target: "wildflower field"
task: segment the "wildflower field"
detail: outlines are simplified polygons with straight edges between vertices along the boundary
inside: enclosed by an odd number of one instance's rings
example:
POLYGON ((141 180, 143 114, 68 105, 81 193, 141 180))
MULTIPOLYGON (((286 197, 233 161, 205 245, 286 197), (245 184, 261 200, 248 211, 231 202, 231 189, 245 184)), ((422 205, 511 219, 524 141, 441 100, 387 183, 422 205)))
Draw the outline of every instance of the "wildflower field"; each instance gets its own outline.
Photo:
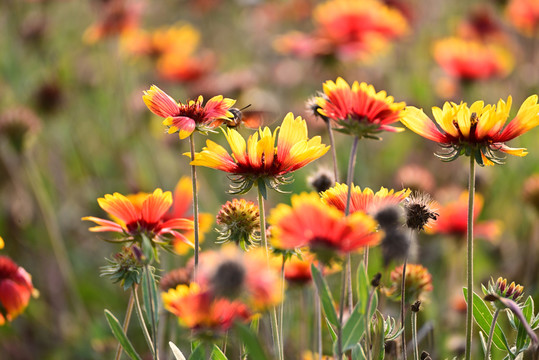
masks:
POLYGON ((53 359, 210 359, 214 360, 431 359, 539 360, 539 182, 539 2, 535 0, 460 1, 380 0, 4 0, 0 1, 0 356, 0 360, 53 359))

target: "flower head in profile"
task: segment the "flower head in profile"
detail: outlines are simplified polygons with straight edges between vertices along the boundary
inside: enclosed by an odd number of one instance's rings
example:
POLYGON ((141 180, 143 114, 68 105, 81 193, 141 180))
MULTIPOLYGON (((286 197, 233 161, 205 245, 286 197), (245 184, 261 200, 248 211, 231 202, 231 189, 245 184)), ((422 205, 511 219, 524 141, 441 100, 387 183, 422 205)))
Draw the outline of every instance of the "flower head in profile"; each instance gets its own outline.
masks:
POLYGON ((512 54, 498 43, 492 42, 487 43, 472 39, 466 39, 454 37, 437 40, 434 44, 433 51, 435 60, 448 74, 462 80, 484 80, 495 77, 503 77, 509 74, 513 68, 514 63, 514 59, 512 54))
POLYGON ((456 104, 452 102, 446 102, 442 109, 433 106, 432 111, 435 122, 430 119, 422 110, 409 105, 404 112, 401 122, 412 131, 428 139, 440 143, 448 152, 436 155, 444 161, 452 161, 462 155, 473 156, 479 165, 485 165, 502 164, 504 160, 495 154, 499 151, 516 156, 525 156, 527 153, 526 149, 508 147, 505 143, 525 133, 539 124, 539 107, 537 95, 532 95, 526 99, 519 109, 516 116, 506 125, 513 99, 509 96, 506 102, 500 99, 496 105, 485 105, 483 101, 476 101, 469 108, 466 103, 456 104))
POLYGON ((199 96, 197 100, 189 100, 186 104, 178 103, 171 97, 153 84, 150 89, 144 92, 143 99, 147 107, 155 114, 165 119, 162 124, 167 126, 169 134, 178 132, 180 139, 184 139, 190 136, 194 131, 205 132, 209 131, 220 125, 225 119, 234 117, 229 110, 234 104, 235 100, 224 98, 220 95, 212 98, 203 105, 203 97, 199 96))
POLYGON ((272 235, 271 240, 274 247, 281 249, 293 249, 308 246, 311 251, 316 254, 317 258, 324 263, 329 263, 335 256, 355 251, 366 246, 376 245, 380 240, 380 234, 376 232, 377 224, 373 218, 360 211, 345 217, 342 212, 322 202, 319 196, 315 193, 303 193, 299 195, 293 195, 291 200, 292 206, 280 204, 270 212, 269 222, 272 226, 272 235))
POLYGON ((336 122, 339 127, 337 130, 354 136, 378 139, 377 134, 383 131, 396 132, 402 131, 405 129, 389 126, 400 120, 405 104, 404 102, 396 103, 392 97, 387 95, 385 91, 376 92, 373 86, 365 83, 354 82, 351 87, 344 79, 339 77, 335 82, 330 80, 325 82, 323 86, 325 96, 318 96, 316 99, 319 107, 318 112, 324 116, 336 122))
POLYGON ((24 311, 28 304, 31 296, 37 296, 37 291, 33 287, 30 274, 21 267, 16 264, 7 256, 0 256, 0 326, 11 321, 24 311))
POLYGON ((260 240, 260 226, 259 209, 257 205, 250 201, 243 199, 234 199, 231 201, 227 201, 221 208, 216 217, 219 227, 218 231, 220 235, 218 239, 222 242, 230 241, 235 243, 246 251, 260 240))
POLYGON ((130 197, 131 199, 119 193, 107 194, 102 198, 97 199, 99 206, 109 214, 115 221, 107 220, 91 216, 83 217, 82 220, 87 220, 95 222, 98 226, 88 229, 93 232, 113 232, 122 233, 124 240, 136 242, 140 241, 139 237, 143 235, 155 243, 164 243, 163 236, 168 235, 181 239, 185 242, 190 243, 188 239, 177 230, 193 230, 193 221, 185 218, 175 218, 164 221, 163 216, 168 211, 172 204, 172 195, 170 191, 164 192, 160 189, 156 189, 152 194, 142 193, 130 197))
MULTIPOLYGON (((453 235, 463 239, 467 236, 468 191, 464 191, 455 199, 442 203, 437 211, 438 215, 436 221, 426 228, 426 232, 432 234, 436 234, 453 235)), ((479 237, 492 242, 497 239, 501 232, 501 224, 497 221, 477 221, 483 207, 484 201, 483 197, 479 194, 475 192, 473 217, 474 225, 473 229, 474 233, 474 237, 479 237)))
POLYGON ((224 171, 236 177, 232 180, 237 184, 233 189, 233 194, 245 193, 255 184, 260 187, 266 186, 277 190, 279 185, 288 182, 286 175, 302 167, 324 155, 330 148, 323 144, 319 135, 309 139, 306 121, 300 117, 294 118, 293 113, 288 113, 280 126, 273 133, 267 126, 250 136, 246 142, 239 132, 234 129, 227 128, 225 135, 232 151, 231 156, 226 149, 209 139, 202 152, 196 153, 191 165, 204 166, 224 171))
POLYGON ((489 282, 486 291, 488 294, 492 294, 512 300, 518 303, 522 299, 524 291, 524 287, 514 282, 508 283, 507 279, 500 277, 495 281, 492 278, 489 282))
MULTIPOLYGON (((417 300, 424 300, 425 296, 433 290, 432 277, 427 268, 426 268, 419 264, 407 264, 405 278, 405 298, 407 302, 413 302, 417 300)), ((385 293, 388 297, 397 301, 401 299, 401 289, 403 270, 403 265, 399 265, 393 270, 390 275, 391 286, 385 290, 385 293)))
MULTIPOLYGON (((359 212, 357 211, 373 214, 384 208, 399 204, 407 198, 410 194, 412 190, 406 189, 398 191, 392 190, 382 187, 376 193, 368 187, 361 190, 360 186, 355 186, 352 182, 350 205, 350 213, 359 212)), ((348 185, 338 182, 335 186, 325 191, 320 194, 323 202, 336 209, 344 213, 346 206, 348 190, 348 185)))
POLYGON ((166 292, 162 293, 162 298, 165 309, 177 316, 180 324, 194 331, 196 335, 211 337, 222 335, 236 322, 246 322, 251 316, 247 306, 240 301, 214 297, 209 291, 203 289, 196 283, 191 283, 188 285, 179 285, 174 289, 170 289, 166 292))

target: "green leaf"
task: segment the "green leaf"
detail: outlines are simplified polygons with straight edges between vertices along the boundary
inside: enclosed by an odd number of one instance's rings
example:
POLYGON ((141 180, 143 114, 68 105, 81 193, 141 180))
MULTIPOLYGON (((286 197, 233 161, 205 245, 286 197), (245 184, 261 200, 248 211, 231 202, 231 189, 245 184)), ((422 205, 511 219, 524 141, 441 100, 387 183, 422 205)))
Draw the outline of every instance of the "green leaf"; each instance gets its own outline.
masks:
POLYGON ((315 282, 325 315, 331 324, 337 327, 339 326, 339 322, 333 299, 331 293, 327 284, 325 280, 319 271, 314 264, 311 264, 311 271, 315 282))
POLYGON ((333 342, 335 342, 337 339, 337 335, 333 327, 326 317, 325 320, 331 336, 333 342))
MULTIPOLYGON (((493 315, 490 310, 488 306, 485 302, 481 297, 474 293, 473 296, 473 316, 475 321, 484 333, 490 333, 490 328, 492 323, 493 315)), ((501 328, 498 324, 495 325, 493 336, 493 343, 497 348, 501 350, 505 350, 510 352, 510 347, 507 341, 506 337, 501 328)), ((464 296, 467 302, 467 289, 463 287, 464 296)))
MULTIPOLYGON (((517 352, 525 347, 528 337, 529 339, 526 329, 520 320, 516 319, 517 329, 516 345, 517 352)), ((526 320, 530 323, 532 319, 533 315, 533 301, 530 295, 522 308, 522 312, 526 320)))
POLYGON ((342 332, 342 343, 343 351, 346 351, 354 347, 359 341, 363 335, 365 331, 365 323, 363 311, 361 309, 366 305, 358 303, 344 326, 342 332))
POLYGON ((141 235, 142 239, 141 243, 142 249, 141 248, 144 258, 143 260, 145 264, 148 264, 152 262, 154 253, 153 251, 153 247, 150 239, 143 233, 141 235))
POLYGON ((213 347, 211 355, 211 360, 228 360, 226 356, 218 346, 214 344, 213 347))
POLYGON ((234 327, 239 337, 245 345, 249 354, 249 358, 253 359, 262 360, 267 360, 269 359, 261 345, 259 340, 252 330, 248 327, 240 323, 236 323, 234 327))
POLYGON ((148 264, 144 268, 143 276, 142 291, 144 304, 144 308, 146 313, 148 322, 152 330, 152 334, 155 339, 156 335, 153 328, 154 324, 156 328, 158 323, 159 303, 157 296, 157 290, 156 281, 152 271, 150 270, 148 264))
POLYGON ((362 347, 360 346, 362 345, 356 344, 352 349, 352 360, 366 360, 366 356, 362 347))
POLYGON ((372 360, 383 360, 385 352, 385 338, 384 319, 381 313, 376 309, 376 320, 374 328, 374 335, 372 341, 372 360))
POLYGON ((205 350, 204 345, 203 343, 200 343, 192 352, 189 358, 189 360, 206 360, 206 354, 205 350))
POLYGON ((370 288, 370 283, 366 269, 363 262, 361 262, 358 268, 357 279, 358 299, 358 303, 363 304, 367 304, 370 288))
POLYGON ((263 178, 259 178, 257 181, 257 186, 260 193, 265 200, 267 200, 267 190, 265 182, 263 178))
POLYGON ((483 332, 481 331, 479 331, 480 340, 484 355, 485 353, 486 355, 487 347, 487 341, 483 332))
POLYGON ((104 313, 107 321, 111 329, 114 336, 119 342, 127 355, 132 359, 137 360, 141 360, 141 357, 138 355, 133 346, 127 337, 122 327, 117 319, 110 311, 105 309, 104 313))
POLYGON ((185 356, 182 353, 176 345, 171 341, 169 341, 169 345, 175 358, 175 360, 186 360, 185 356))

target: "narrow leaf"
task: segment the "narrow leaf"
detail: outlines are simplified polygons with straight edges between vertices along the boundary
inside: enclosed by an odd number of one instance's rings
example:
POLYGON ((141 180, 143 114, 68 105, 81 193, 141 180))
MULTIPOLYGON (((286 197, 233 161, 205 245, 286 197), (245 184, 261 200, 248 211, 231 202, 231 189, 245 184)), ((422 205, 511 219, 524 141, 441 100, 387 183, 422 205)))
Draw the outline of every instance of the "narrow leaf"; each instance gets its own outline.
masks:
POLYGON ((182 353, 178 347, 171 341, 169 341, 169 345, 175 358, 175 360, 186 360, 185 356, 182 353))
POLYGON ((218 346, 214 344, 212 351, 211 358, 211 360, 228 360, 226 356, 218 346))
POLYGON ((326 323, 328 328, 333 342, 335 342, 337 339, 337 335, 333 327, 330 322, 329 322, 327 318, 325 318, 326 323))
POLYGON ((141 360, 141 357, 138 355, 133 346, 127 337, 122 327, 117 319, 109 310, 104 310, 105 316, 110 328, 111 328, 112 332, 115 337, 119 342, 123 348, 125 352, 131 359, 136 360, 141 360))
POLYGON ((206 355, 203 342, 202 344, 201 342, 192 352, 189 358, 189 360, 206 360, 206 355))
POLYGON ((331 293, 327 284, 325 280, 321 274, 314 264, 311 264, 311 270, 321 301, 324 312, 329 322, 335 326, 339 326, 339 322, 333 299, 331 293))
MULTIPOLYGON (((490 328, 492 323, 493 315, 490 310, 488 306, 485 302, 481 297, 474 293, 473 296, 473 316, 475 321, 484 333, 490 333, 490 328)), ((504 334, 500 326, 496 324, 493 335, 493 343, 498 349, 510 351, 510 347, 504 334)), ((464 296, 467 301, 467 289, 463 287, 464 296)))
MULTIPOLYGON (((145 313, 146 311, 147 320, 150 325, 155 324, 156 327, 158 322, 159 304, 157 294, 157 288, 155 278, 152 272, 147 265, 145 266, 143 276, 142 292, 143 296, 144 306, 145 313)), ((155 337, 156 334, 151 334, 155 337)))
POLYGON ((372 345, 372 360, 383 360, 385 352, 385 346, 384 348, 385 342, 384 319, 381 313, 376 309, 376 321, 374 329, 374 335, 372 345))
POLYGON ((360 344, 358 344, 352 348, 352 360, 366 360, 366 356, 364 351, 360 344))
POLYGON ((359 341, 363 335, 365 331, 365 322, 363 312, 361 309, 366 305, 358 303, 344 326, 342 332, 342 341, 343 351, 347 351, 356 345, 359 341))
POLYGON ((240 323, 236 323, 234 327, 239 337, 245 345, 249 354, 249 358, 253 359, 262 360, 267 360, 269 359, 262 347, 259 340, 250 328, 240 323))
POLYGON ((368 299, 369 294, 370 286, 368 275, 363 262, 362 261, 358 269, 357 278, 358 284, 357 282, 358 296, 358 303, 363 304, 366 306, 368 299))

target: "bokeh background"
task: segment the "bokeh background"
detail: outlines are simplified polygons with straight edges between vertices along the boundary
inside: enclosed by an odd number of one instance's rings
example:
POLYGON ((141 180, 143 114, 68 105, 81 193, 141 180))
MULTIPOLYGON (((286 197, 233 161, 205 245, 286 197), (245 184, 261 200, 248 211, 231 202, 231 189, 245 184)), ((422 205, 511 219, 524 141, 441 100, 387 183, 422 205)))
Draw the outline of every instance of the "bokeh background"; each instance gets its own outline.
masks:
MULTIPOLYGON (((16 321, 0 328, 0 359, 110 359, 116 345, 103 316, 103 308, 122 315, 129 294, 99 275, 99 269, 117 248, 87 231, 89 224, 80 220, 84 215, 104 216, 95 199, 117 191, 123 194, 156 189, 172 190, 181 176, 189 176, 188 143, 165 133, 160 119, 146 109, 141 94, 154 83, 181 102, 202 95, 207 99, 218 94, 237 99, 237 106, 263 112, 266 119, 280 122, 289 110, 309 120, 309 133, 321 135, 328 142, 324 123, 305 110, 305 101, 322 89, 323 82, 341 76, 349 82, 364 81, 408 104, 429 110, 447 100, 495 103, 501 98, 513 97, 512 117, 526 98, 539 90, 539 34, 520 31, 508 11, 508 1, 387 0, 388 4, 402 12, 408 24, 407 32, 382 48, 359 58, 294 52, 279 45, 279 39, 293 31, 315 33, 314 8, 321 3, 313 0, 272 1, 242 0, 159 1, 71 0, 3 0, 0 6, 0 233, 6 243, 1 253, 9 256, 30 273, 40 294, 16 321), (470 26, 485 41, 496 41, 509 57, 502 72, 479 79, 462 79, 446 71, 434 57, 435 41, 448 36, 469 37, 470 26), (167 59, 163 54, 170 48, 179 48, 167 59)), ((524 195, 524 182, 539 171, 539 131, 535 129, 511 142, 509 146, 529 148, 526 158, 510 157, 505 165, 477 169, 477 190, 485 199, 479 221, 498 221, 499 233, 490 239, 476 241, 476 284, 502 276, 524 285, 526 294, 538 296, 539 219, 530 194, 524 195)), ((411 132, 382 134, 383 141, 363 140, 359 145, 355 184, 377 190, 382 186, 398 189, 422 181, 436 201, 454 200, 467 186, 467 162, 464 158, 447 164, 434 157, 437 146, 411 132)), ((428 342, 440 358, 452 356, 462 347, 464 331, 461 288, 464 284, 464 240, 458 235, 420 235, 416 261, 427 267, 433 276, 434 291, 420 316, 420 325, 433 329, 428 342)), ((201 167, 199 174, 201 211, 216 214, 222 204, 233 197, 226 193, 229 181, 223 173, 201 167)), ((285 189, 293 193, 311 190, 306 179, 320 166, 332 167, 330 154, 294 174, 294 183, 285 189)), ((352 138, 336 133, 340 173, 344 175, 352 138)), ((184 265, 188 257, 165 255, 163 261, 169 268, 184 265)), ((289 195, 272 193, 266 209, 289 200, 289 195)), ((287 304, 291 325, 299 322, 298 304, 287 304)), ((292 330, 286 348, 294 355, 300 335, 292 330)), ((382 268, 379 253, 373 251, 370 273, 382 268)), ((144 349, 141 333, 134 326, 129 336, 144 349)), ((208 232, 203 249, 212 247, 218 234, 208 232)), ((221 133, 207 137, 224 144, 221 133)), ((388 313, 397 314, 396 306, 387 303, 388 313)), ((197 135, 198 150, 206 139, 197 135)), ((177 342, 186 347, 185 337, 177 342)), ((245 196, 254 201, 254 192, 245 196)))

